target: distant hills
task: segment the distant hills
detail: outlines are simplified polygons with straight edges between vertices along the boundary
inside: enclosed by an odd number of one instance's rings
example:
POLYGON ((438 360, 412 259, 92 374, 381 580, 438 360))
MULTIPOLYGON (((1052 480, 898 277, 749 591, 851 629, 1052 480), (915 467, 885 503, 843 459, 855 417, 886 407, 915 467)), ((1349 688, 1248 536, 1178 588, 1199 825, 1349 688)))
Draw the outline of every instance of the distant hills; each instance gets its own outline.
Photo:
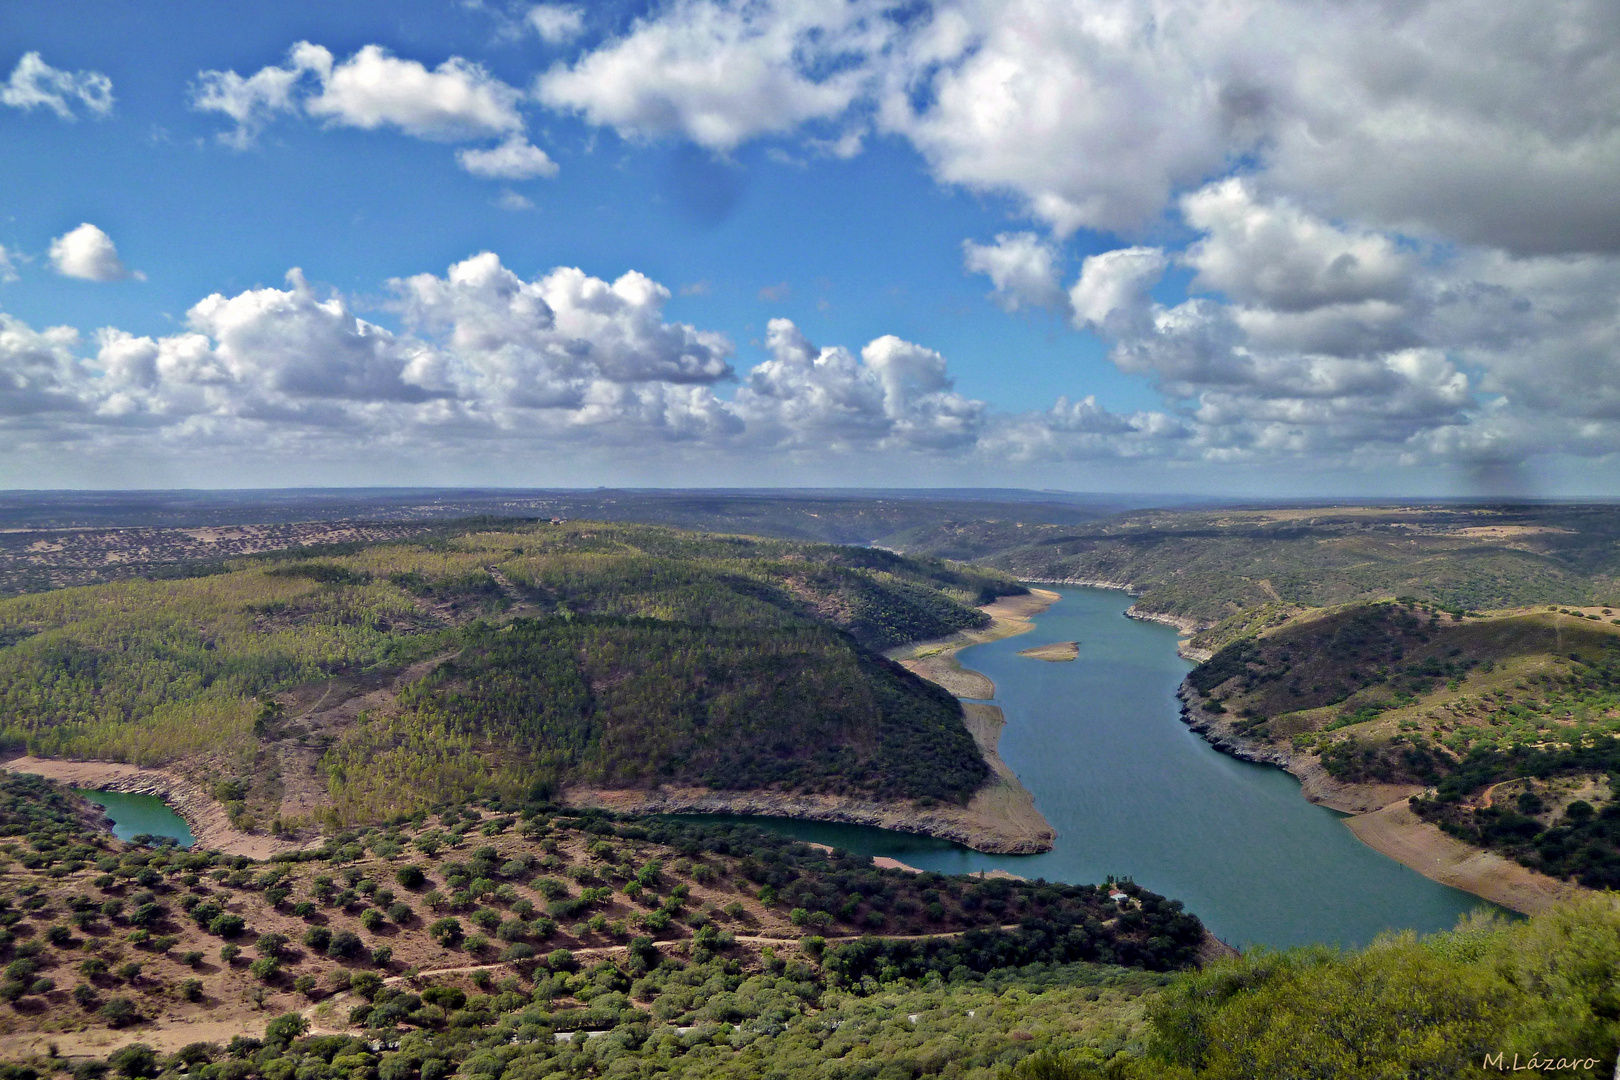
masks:
POLYGON ((913 553, 971 561, 1027 579, 1106 581, 1131 586, 1142 612, 1176 616, 1213 630, 1194 643, 1212 648, 1305 610, 1403 595, 1454 610, 1498 608, 1539 603, 1579 604, 1620 602, 1620 507, 1612 505, 1434 505, 1235 508, 1187 511, 1139 510, 1080 525, 967 519, 918 527, 890 537, 890 546, 913 553))

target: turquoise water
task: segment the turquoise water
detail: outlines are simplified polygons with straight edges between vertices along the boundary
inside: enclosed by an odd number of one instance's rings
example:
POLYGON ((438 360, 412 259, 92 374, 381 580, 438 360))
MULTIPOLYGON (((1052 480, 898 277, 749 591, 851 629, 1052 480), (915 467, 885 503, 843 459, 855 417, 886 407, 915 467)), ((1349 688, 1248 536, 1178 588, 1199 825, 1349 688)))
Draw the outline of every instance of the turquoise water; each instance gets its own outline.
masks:
POLYGON ((175 838, 181 847, 190 848, 195 841, 185 821, 171 810, 160 798, 150 795, 88 790, 78 790, 77 794, 102 807, 113 823, 113 833, 120 840, 128 841, 141 834, 175 838))
POLYGON ((748 820, 793 836, 948 873, 1001 868, 1025 877, 1085 883, 1126 875, 1155 892, 1183 900, 1220 937, 1231 944, 1282 947, 1314 942, 1361 946, 1386 929, 1447 930, 1465 913, 1486 903, 1471 895, 1436 883, 1362 845, 1334 812, 1306 802, 1295 779, 1278 769, 1242 762, 1217 752, 1180 722, 1175 690, 1191 666, 1177 656, 1175 629, 1122 616, 1131 599, 1119 591, 1066 587, 1062 600, 1036 619, 1033 632, 962 651, 961 662, 993 678, 1007 721, 998 747, 1058 834, 1053 851, 1033 856, 986 855, 946 842, 873 828, 759 818, 748 820), (1050 664, 1015 655, 1023 648, 1068 640, 1080 641, 1079 659, 1050 664))

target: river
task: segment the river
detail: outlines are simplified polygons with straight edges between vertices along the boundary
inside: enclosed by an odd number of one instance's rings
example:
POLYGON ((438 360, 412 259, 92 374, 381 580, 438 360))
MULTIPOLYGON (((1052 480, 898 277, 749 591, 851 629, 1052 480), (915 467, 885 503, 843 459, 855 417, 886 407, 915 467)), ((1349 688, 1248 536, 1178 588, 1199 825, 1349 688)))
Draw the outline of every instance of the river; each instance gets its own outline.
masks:
POLYGON ((1276 768, 1239 761, 1216 751, 1181 723, 1175 690, 1191 666, 1177 655, 1174 628, 1123 617, 1131 598, 1117 590, 1061 587, 1062 600, 1036 618, 1033 632, 963 650, 960 662, 991 677, 1008 722, 1000 740, 1000 753, 1034 795, 1037 806, 1058 833, 1053 851, 1033 856, 986 855, 943 841, 873 828, 758 818, 747 820, 798 837, 947 873, 1001 868, 1024 877, 1090 884, 1115 874, 1185 903, 1219 938, 1241 948, 1259 944, 1278 948, 1316 942, 1356 947, 1389 930, 1440 931, 1486 901, 1431 881, 1365 846, 1344 827, 1341 814, 1306 802, 1295 779, 1276 768), (1017 656, 1023 648, 1071 639, 1081 642, 1077 661, 1053 663, 1017 656))

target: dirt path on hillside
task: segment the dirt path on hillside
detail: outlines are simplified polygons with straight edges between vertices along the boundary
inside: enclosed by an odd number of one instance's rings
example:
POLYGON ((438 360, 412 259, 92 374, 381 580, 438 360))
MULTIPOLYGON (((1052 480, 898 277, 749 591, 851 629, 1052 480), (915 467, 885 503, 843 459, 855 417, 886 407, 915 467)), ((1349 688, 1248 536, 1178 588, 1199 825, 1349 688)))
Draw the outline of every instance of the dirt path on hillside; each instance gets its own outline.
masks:
POLYGON ((458 656, 461 650, 451 650, 417 662, 393 674, 334 679, 286 693, 280 697, 289 714, 281 726, 283 734, 268 746, 278 755, 282 785, 281 800, 275 813, 284 820, 317 821, 320 811, 332 804, 330 794, 318 764, 327 744, 355 725, 363 712, 385 712, 394 706, 401 690, 430 673, 438 664, 458 656), (306 705, 299 699, 318 688, 321 696, 306 705))

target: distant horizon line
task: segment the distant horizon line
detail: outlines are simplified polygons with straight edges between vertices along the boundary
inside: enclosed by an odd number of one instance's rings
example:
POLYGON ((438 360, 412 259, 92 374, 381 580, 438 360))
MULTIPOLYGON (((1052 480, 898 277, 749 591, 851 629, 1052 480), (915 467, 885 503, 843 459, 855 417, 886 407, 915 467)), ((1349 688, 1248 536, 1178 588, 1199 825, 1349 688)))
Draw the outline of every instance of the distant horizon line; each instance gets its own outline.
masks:
POLYGON ((1620 503, 1620 495, 1431 495, 1409 494, 1347 495, 1256 495, 1002 487, 716 486, 582 486, 522 487, 495 485, 364 485, 360 486, 112 488, 0 488, 0 499, 177 495, 209 497, 234 496, 348 496, 365 494, 550 495, 585 496, 608 493, 644 495, 705 495, 759 497, 819 497, 964 498, 970 501, 994 501, 994 497, 1018 496, 1017 501, 1038 501, 1042 496, 1068 500, 1146 500, 1237 507, 1248 505, 1521 505, 1567 505, 1620 503))

